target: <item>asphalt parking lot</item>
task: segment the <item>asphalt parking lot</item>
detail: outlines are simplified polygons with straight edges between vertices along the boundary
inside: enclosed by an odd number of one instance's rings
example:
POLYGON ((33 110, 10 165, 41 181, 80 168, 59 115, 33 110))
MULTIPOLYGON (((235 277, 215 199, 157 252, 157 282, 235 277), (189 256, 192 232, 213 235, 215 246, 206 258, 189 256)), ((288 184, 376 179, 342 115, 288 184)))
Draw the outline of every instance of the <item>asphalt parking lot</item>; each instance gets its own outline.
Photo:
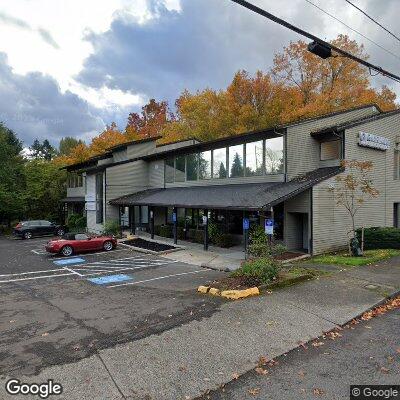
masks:
POLYGON ((97 349, 106 348, 161 332, 194 319, 200 319, 217 311, 222 299, 196 295, 197 286, 220 277, 223 273, 167 259, 161 256, 143 254, 121 246, 111 252, 87 253, 66 258, 47 254, 42 249, 48 238, 26 240, 1 238, 0 243, 0 306, 2 310, 0 344, 0 375, 18 376, 35 374, 48 366, 76 361, 94 353, 97 349))

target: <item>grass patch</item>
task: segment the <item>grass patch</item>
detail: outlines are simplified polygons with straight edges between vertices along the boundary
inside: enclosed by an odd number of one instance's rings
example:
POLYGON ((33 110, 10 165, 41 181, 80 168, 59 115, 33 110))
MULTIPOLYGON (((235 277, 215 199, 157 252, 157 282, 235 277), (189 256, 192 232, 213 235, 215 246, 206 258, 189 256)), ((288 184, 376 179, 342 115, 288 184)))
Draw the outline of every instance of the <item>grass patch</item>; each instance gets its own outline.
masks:
POLYGON ((310 263, 321 264, 328 264, 344 266, 361 266, 375 263, 379 261, 385 260, 400 255, 400 250, 394 249, 376 249, 372 250, 364 250, 364 256, 360 257, 356 257, 352 256, 345 252, 328 254, 311 257, 304 262, 310 263))

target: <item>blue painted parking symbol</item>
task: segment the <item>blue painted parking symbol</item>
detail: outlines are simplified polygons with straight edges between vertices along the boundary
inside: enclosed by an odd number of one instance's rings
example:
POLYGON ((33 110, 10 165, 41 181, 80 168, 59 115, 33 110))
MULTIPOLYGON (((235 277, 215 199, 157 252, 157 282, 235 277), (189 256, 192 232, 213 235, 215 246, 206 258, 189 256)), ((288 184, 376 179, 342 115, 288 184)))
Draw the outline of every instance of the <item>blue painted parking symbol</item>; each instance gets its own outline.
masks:
POLYGON ((53 262, 54 264, 59 265, 67 265, 72 264, 81 263, 85 262, 85 259, 78 257, 73 257, 75 258, 70 258, 54 261, 53 262))
POLYGON ((100 285, 102 285, 110 283, 121 282, 134 279, 130 276, 125 274, 119 274, 115 275, 104 276, 100 277, 87 279, 91 282, 100 285))

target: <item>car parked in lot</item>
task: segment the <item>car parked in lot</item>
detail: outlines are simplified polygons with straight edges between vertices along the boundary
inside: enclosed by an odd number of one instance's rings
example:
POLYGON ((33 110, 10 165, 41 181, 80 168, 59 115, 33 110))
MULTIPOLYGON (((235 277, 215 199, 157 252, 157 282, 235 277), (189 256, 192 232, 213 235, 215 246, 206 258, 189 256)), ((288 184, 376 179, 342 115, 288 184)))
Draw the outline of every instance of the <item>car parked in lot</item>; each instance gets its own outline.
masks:
POLYGON ((49 221, 43 220, 30 220, 28 221, 21 221, 14 227, 13 234, 24 239, 30 239, 36 236, 43 236, 52 235, 63 236, 67 231, 66 227, 54 223, 49 221))
POLYGON ((99 250, 112 251, 117 245, 117 240, 112 236, 100 236, 92 237, 86 234, 65 234, 62 238, 51 240, 46 244, 46 251, 55 254, 61 254, 64 256, 71 256, 72 254, 90 251, 99 250))

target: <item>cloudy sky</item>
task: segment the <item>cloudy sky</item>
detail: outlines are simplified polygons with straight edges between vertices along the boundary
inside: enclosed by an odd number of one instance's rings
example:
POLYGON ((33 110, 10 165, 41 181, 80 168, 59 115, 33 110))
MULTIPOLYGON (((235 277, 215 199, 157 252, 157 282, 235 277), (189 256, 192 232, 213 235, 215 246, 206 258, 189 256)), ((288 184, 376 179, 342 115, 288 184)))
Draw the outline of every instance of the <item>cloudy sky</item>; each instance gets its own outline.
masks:
MULTIPOLYGON (((123 128, 128 112, 139 110, 149 98, 166 99, 172 104, 181 91, 186 88, 192 91, 209 87, 217 89, 226 87, 236 70, 243 69, 253 72, 258 69, 267 70, 271 65, 273 54, 299 36, 227 0, 0 0, 0 120, 15 131, 28 147, 35 138, 48 138, 56 145, 61 137, 68 135, 88 140, 113 120, 123 128)), ((399 75, 400 71, 400 43, 371 22, 343 0, 310 0, 395 55, 390 54, 322 12, 306 0, 253 0, 253 3, 327 40, 333 39, 340 33, 344 33, 364 44, 371 57, 370 61, 399 75)), ((352 0, 359 6, 396 33, 400 5, 398 0, 352 0)), ((387 79, 375 78, 374 85, 389 84, 400 96, 400 86, 387 79)))

